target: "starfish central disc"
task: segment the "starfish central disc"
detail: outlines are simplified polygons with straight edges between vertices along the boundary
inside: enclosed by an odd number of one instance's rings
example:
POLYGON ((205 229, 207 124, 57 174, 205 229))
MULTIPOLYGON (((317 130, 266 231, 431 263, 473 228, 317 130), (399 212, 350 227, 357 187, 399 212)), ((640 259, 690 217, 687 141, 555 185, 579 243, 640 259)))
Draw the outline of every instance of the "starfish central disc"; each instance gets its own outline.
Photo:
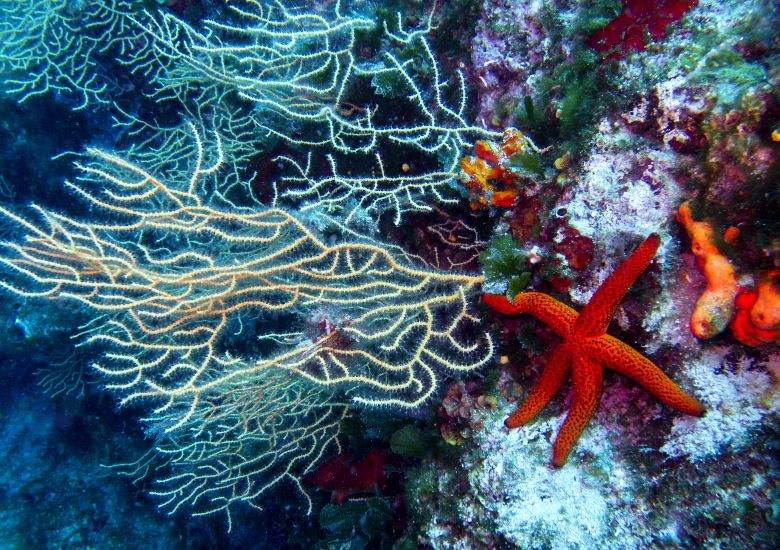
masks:
POLYGON ((483 294, 484 302, 500 313, 509 315, 530 314, 551 327, 564 341, 553 352, 547 362, 538 381, 527 398, 504 423, 511 429, 522 426, 536 416, 560 388, 569 375, 572 380, 572 397, 570 410, 555 440, 553 451, 553 464, 559 467, 564 464, 578 438, 597 408, 600 400, 604 368, 609 368, 632 379, 668 406, 690 415, 701 416, 704 410, 701 403, 684 392, 651 361, 623 342, 605 333, 620 302, 630 287, 652 260, 660 242, 659 237, 654 234, 648 237, 602 284, 580 313, 546 294, 532 292, 518 293, 512 303, 501 295, 483 294))

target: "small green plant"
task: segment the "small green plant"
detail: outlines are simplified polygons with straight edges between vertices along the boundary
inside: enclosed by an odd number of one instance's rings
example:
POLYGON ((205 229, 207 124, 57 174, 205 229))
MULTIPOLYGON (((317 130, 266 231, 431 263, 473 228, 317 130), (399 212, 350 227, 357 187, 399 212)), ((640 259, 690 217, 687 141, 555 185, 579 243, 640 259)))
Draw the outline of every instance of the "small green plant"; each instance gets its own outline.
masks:
POLYGON ((479 254, 487 285, 505 286, 506 295, 510 298, 526 289, 530 282, 532 274, 529 269, 527 252, 509 235, 503 235, 492 240, 488 249, 479 254))

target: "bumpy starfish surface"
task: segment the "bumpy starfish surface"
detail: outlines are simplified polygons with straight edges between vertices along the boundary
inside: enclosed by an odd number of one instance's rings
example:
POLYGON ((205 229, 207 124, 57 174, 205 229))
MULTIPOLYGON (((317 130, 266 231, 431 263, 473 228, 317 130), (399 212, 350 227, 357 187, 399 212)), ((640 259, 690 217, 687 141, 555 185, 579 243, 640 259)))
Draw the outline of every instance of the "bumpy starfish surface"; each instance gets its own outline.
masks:
POLYGON ((503 314, 514 315, 528 313, 549 325, 565 341, 553 351, 544 368, 540 378, 528 397, 504 423, 510 429, 521 426, 531 420, 550 400, 570 373, 572 380, 572 397, 570 410, 555 440, 553 451, 553 464, 558 467, 563 465, 584 428, 597 408, 601 395, 603 367, 609 368, 630 378, 641 385, 665 404, 687 414, 700 416, 704 409, 698 401, 685 393, 653 363, 628 345, 605 333, 617 307, 629 288, 652 260, 659 245, 659 237, 653 233, 603 283, 580 313, 546 294, 535 292, 518 293, 513 303, 499 295, 484 294, 483 299, 489 306, 503 314))

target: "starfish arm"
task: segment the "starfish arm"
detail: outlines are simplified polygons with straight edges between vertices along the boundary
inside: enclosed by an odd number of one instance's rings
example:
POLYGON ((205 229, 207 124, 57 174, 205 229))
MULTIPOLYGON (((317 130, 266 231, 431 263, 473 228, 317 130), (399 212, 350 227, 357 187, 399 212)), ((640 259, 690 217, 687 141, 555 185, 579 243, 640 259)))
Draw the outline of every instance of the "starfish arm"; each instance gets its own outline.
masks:
POLYGON ((578 336, 585 337, 599 336, 603 334, 612 318, 618 305, 625 295, 627 291, 638 277, 647 267, 655 254, 660 242, 658 235, 652 233, 626 260, 622 262, 608 278, 599 287, 589 302, 580 312, 574 327, 574 330, 578 336))
POLYGON ((505 426, 510 429, 520 427, 535 417, 550 400, 559 389, 570 372, 571 354, 568 346, 560 345, 550 356, 543 370, 539 379, 524 402, 505 421, 505 426))
POLYGON ((602 366, 613 370, 635 381, 666 405, 684 413, 696 416, 701 416, 704 410, 703 404, 683 391, 657 366, 630 346, 611 336, 606 335, 588 342, 588 354, 598 358, 602 366))
POLYGON ((565 337, 569 335, 578 315, 575 310, 546 294, 535 292, 525 292, 517 294, 514 298, 514 303, 510 302, 507 298, 501 295, 489 294, 483 294, 483 301, 489 306, 500 313, 508 315, 530 314, 546 324, 559 336, 565 337))
POLYGON ((572 356, 572 400, 569 412, 556 438, 553 448, 553 466, 560 467, 565 463, 575 443, 597 408, 599 403, 602 386, 602 368, 585 354, 572 356))

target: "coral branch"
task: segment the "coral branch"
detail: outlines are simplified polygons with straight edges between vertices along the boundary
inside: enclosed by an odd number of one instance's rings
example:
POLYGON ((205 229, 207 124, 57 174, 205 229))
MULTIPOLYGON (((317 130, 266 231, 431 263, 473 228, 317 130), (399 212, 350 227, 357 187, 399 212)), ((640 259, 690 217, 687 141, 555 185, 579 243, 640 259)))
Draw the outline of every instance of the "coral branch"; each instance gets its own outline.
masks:
POLYGON ((443 371, 467 371, 486 364, 493 355, 492 339, 475 328, 477 320, 469 311, 470 296, 483 278, 419 267, 398 249, 359 237, 331 220, 350 240, 327 243, 289 211, 276 208, 238 208, 224 200, 209 181, 220 177, 224 161, 217 138, 216 151, 208 151, 193 125, 195 153, 190 172, 167 181, 116 155, 91 149, 91 161, 77 165, 82 175, 66 187, 89 206, 91 219, 81 220, 34 205, 37 223, 0 206, 0 214, 24 235, 21 242, 1 242, 0 264, 6 268, 0 286, 22 297, 73 298, 106 318, 85 332, 87 340, 109 351, 95 367, 124 403, 151 404, 148 421, 172 473, 161 480, 164 503, 172 511, 187 503, 198 513, 228 511, 232 501, 254 502, 263 491, 285 478, 298 484, 336 437, 338 421, 347 411, 338 394, 361 404, 413 408, 432 396, 443 371), (307 319, 320 317, 326 321, 321 332, 307 333, 307 319), (282 323, 288 328, 282 335, 275 328, 282 323))

